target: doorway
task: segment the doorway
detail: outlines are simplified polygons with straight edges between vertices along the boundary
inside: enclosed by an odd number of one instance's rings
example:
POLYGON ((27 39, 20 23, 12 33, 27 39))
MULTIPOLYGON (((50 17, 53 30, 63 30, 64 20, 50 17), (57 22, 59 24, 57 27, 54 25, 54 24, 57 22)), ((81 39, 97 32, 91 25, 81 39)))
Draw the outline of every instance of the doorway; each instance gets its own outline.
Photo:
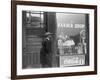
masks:
POLYGON ((53 34, 52 37, 53 37, 52 44, 52 52, 51 59, 52 67, 57 67, 58 65, 58 64, 56 56, 56 13, 54 12, 49 12, 33 11, 22 11, 22 24, 23 22, 22 27, 22 67, 23 69, 30 68, 41 68, 40 57, 40 51, 42 47, 42 42, 44 38, 45 33, 48 32, 52 33, 53 34))

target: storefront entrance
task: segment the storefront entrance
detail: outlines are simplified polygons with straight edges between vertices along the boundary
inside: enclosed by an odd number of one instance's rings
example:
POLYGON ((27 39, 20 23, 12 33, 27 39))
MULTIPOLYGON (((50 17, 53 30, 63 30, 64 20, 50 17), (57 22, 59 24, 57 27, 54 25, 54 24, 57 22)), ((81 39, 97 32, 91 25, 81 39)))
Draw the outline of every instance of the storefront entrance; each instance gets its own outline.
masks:
POLYGON ((48 32, 52 33, 51 50, 51 56, 48 56, 48 58, 51 58, 51 67, 60 67, 77 66, 82 66, 89 65, 89 35, 88 18, 88 14, 65 13, 53 12, 29 11, 22 11, 23 16, 22 17, 23 21, 22 28, 22 50, 23 56, 22 61, 23 69, 28 68, 42 68, 41 64, 40 55, 41 48, 43 47, 42 43, 45 37, 45 33, 48 32), (78 20, 77 18, 78 16, 78 20))
POLYGON ((45 33, 48 32, 52 33, 53 34, 52 37, 53 38, 52 41, 52 52, 51 59, 52 67, 57 66, 58 66, 57 62, 56 61, 56 55, 55 57, 56 51, 56 46, 55 48, 56 41, 55 32, 56 34, 55 30, 56 32, 56 16, 55 16, 56 14, 52 12, 38 12, 32 11, 34 12, 30 11, 24 11, 22 12, 23 16, 23 23, 22 27, 23 25, 22 30, 23 30, 22 33, 23 38, 22 39, 22 43, 23 47, 22 45, 23 59, 22 57, 23 61, 22 59, 23 65, 23 69, 26 68, 41 68, 40 57, 40 51, 43 46, 42 47, 42 42, 45 36, 45 33))

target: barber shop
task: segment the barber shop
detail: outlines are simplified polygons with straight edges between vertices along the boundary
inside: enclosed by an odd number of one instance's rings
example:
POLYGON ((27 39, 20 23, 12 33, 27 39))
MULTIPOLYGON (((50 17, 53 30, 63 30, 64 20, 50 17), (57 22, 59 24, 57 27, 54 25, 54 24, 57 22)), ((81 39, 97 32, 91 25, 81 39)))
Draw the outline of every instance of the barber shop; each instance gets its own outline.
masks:
POLYGON ((89 64, 89 14, 83 13, 79 13, 55 12, 37 11, 23 10, 22 13, 22 67, 23 69, 34 68, 53 68, 60 67, 58 68, 67 67, 84 66, 88 66, 89 64))

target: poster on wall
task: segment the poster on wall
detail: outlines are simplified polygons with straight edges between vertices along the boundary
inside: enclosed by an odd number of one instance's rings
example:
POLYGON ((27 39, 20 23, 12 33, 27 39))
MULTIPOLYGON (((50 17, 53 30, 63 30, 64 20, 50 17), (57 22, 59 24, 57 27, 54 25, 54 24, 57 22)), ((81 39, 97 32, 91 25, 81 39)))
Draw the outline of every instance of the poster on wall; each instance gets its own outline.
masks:
POLYGON ((11 61, 11 68, 12 66, 11 73, 11 78, 14 79, 22 79, 37 78, 50 77, 78 75, 96 74, 97 72, 97 44, 97 7, 94 5, 85 5, 71 4, 51 3, 38 2, 22 1, 11 1, 12 5, 12 21, 11 32, 12 30, 11 37, 11 41, 12 39, 11 46, 11 56, 12 54, 11 61))

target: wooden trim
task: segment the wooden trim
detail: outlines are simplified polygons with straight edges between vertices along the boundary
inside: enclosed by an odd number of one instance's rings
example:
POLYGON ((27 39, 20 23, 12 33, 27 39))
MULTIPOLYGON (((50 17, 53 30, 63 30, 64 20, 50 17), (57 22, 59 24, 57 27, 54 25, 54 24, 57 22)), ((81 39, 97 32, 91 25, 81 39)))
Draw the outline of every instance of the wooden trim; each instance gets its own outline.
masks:
POLYGON ((97 75, 97 7, 95 7, 94 12, 94 55, 95 53, 94 58, 94 68, 96 69, 94 71, 97 75))
POLYGON ((17 30, 16 27, 16 6, 15 2, 12 1, 11 4, 11 78, 12 80, 16 79, 16 57, 17 59, 16 52, 16 47, 17 49, 16 45, 17 47, 16 40, 17 40, 16 35, 17 30))
POLYGON ((91 9, 95 9, 96 5, 92 5, 78 4, 72 4, 58 3, 54 3, 46 2, 42 2, 28 1, 12 1, 15 2, 16 6, 17 4, 22 5, 29 5, 33 6, 31 5, 38 6, 43 6, 56 7, 64 7, 67 8, 65 7, 70 8, 78 8, 91 9))

